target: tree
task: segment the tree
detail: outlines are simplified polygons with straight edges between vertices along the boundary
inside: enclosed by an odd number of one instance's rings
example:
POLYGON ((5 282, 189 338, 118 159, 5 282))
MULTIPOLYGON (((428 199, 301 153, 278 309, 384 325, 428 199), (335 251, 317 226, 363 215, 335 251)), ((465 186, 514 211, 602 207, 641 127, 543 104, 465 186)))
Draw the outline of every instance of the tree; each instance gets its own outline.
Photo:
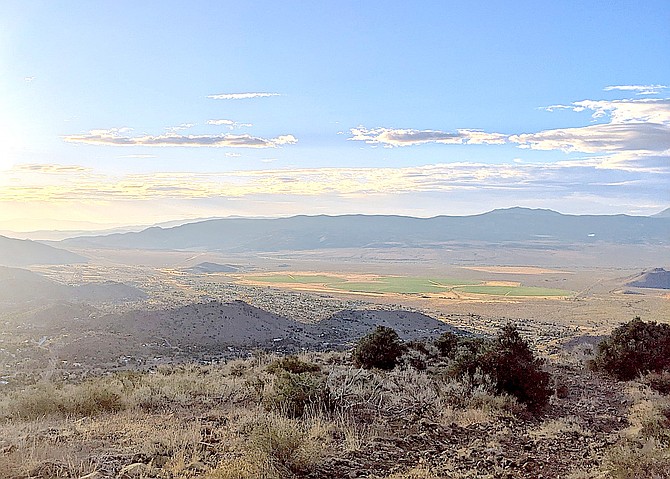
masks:
POLYGON ((376 368, 389 370, 394 368, 399 358, 403 353, 405 348, 395 330, 391 328, 383 326, 378 326, 374 331, 360 339, 353 351, 352 355, 355 366, 367 369, 376 368))
POLYGON ((599 343, 597 355, 592 365, 596 370, 601 370, 620 380, 631 380, 639 375, 650 371, 657 372, 670 369, 670 325, 642 321, 639 316, 632 320, 614 329, 610 337, 599 343))

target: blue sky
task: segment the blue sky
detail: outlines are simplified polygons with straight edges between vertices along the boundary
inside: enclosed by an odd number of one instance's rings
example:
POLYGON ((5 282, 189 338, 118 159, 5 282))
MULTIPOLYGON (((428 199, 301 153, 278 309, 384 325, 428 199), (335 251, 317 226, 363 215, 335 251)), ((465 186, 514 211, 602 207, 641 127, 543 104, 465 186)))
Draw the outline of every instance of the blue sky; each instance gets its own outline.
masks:
POLYGON ((565 213, 652 214, 670 205, 670 5, 667 1, 461 2, 346 1, 342 2, 46 2, 5 0, 0 27, 0 228, 17 230, 153 223, 172 219, 230 215, 271 216, 297 214, 384 213, 422 216, 470 214, 511 206, 551 208, 565 213))

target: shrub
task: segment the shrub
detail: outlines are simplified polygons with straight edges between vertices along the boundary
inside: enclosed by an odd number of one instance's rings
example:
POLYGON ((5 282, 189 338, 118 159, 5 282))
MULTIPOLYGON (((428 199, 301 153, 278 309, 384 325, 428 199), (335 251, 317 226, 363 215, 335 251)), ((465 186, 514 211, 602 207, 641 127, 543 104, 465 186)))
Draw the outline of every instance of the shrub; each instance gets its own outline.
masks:
POLYGON ((440 337, 436 339, 434 343, 442 357, 453 358, 456 353, 457 348, 459 344, 459 337, 452 332, 444 332, 440 337))
POLYGON ((648 385, 652 389, 662 394, 666 395, 670 395, 670 371, 666 370, 659 372, 650 372, 642 379, 643 383, 648 385))
POLYGON ((391 328, 383 326, 378 326, 376 330, 360 339, 357 344, 352 353, 354 364, 358 367, 366 369, 378 368, 379 369, 390 370, 394 368, 405 349, 397 333, 391 328))
POLYGON ((535 357, 527 342, 523 340, 515 327, 509 324, 504 327, 493 343, 491 348, 483 355, 481 362, 483 372, 491 377, 496 393, 507 393, 514 396, 521 402, 526 404, 530 410, 538 410, 546 405, 552 393, 550 386, 550 374, 542 369, 544 361, 535 357))
POLYGON ((284 371, 296 374, 311 372, 319 372, 320 368, 319 365, 313 363, 300 360, 296 355, 292 355, 274 361, 268 365, 266 369, 269 373, 277 375, 284 371))
POLYGON ((303 477, 312 469, 319 458, 318 448, 303 425, 295 421, 279 417, 272 417, 258 423, 251 432, 249 442, 250 449, 258 455, 254 459, 255 464, 260 465, 261 473, 258 477, 280 478, 297 477, 303 477))
POLYGON ((670 325, 653 322, 645 322, 638 317, 614 329, 611 336, 600 343, 596 357, 591 366, 597 370, 601 370, 620 380, 632 380, 640 374, 651 371, 658 372, 670 368, 670 325))
POLYGON ((291 418, 303 417, 309 411, 328 409, 330 405, 330 394, 324 378, 310 373, 301 373, 297 374, 285 371, 275 377, 272 390, 264 398, 264 403, 267 409, 279 412, 291 418))

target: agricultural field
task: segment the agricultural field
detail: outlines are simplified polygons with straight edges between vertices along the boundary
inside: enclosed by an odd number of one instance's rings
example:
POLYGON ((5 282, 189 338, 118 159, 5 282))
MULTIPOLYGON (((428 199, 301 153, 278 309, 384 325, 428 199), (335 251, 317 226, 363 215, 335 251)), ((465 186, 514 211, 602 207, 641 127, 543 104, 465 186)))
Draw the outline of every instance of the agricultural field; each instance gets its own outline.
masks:
POLYGON ((271 273, 264 275, 245 275, 240 277, 241 281, 257 284, 266 284, 285 288, 310 289, 310 285, 319 290, 325 290, 333 292, 341 292, 379 294, 425 294, 453 292, 459 294, 467 294, 524 297, 566 297, 572 295, 572 291, 560 289, 524 286, 517 282, 485 281, 468 280, 456 278, 430 278, 406 276, 389 276, 326 274, 290 273, 280 274, 271 273))

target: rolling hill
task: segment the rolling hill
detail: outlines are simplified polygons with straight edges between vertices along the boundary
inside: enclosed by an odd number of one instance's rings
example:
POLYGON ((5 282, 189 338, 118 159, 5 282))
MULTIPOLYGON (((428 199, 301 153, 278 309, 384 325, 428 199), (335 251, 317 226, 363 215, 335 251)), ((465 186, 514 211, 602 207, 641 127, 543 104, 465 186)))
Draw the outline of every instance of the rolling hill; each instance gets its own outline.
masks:
POLYGON ((61 242, 67 246, 106 248, 176 249, 186 250, 254 251, 311 250, 328 248, 395 247, 432 247, 449 242, 527 243, 531 242, 558 245, 604 242, 619 244, 670 244, 670 218, 643 217, 622 215, 606 216, 583 216, 565 215, 549 210, 538 210, 522 208, 512 208, 471 216, 441 216, 430 218, 395 216, 344 215, 340 216, 299 216, 273 219, 227 218, 192 223, 170 228, 151 227, 141 232, 72 238, 61 242))
POLYGON ((56 282, 36 273, 24 269, 4 267, 0 266, 0 303, 8 303, 15 304, 29 302, 40 303, 54 301, 111 302, 133 301, 146 298, 146 294, 142 291, 126 284, 110 281, 99 283, 87 283, 76 286, 72 286, 56 282))
POLYGON ((0 265, 15 267, 20 267, 39 264, 62 264, 83 263, 88 262, 86 258, 74 253, 37 242, 29 240, 22 240, 0 236, 0 265))

